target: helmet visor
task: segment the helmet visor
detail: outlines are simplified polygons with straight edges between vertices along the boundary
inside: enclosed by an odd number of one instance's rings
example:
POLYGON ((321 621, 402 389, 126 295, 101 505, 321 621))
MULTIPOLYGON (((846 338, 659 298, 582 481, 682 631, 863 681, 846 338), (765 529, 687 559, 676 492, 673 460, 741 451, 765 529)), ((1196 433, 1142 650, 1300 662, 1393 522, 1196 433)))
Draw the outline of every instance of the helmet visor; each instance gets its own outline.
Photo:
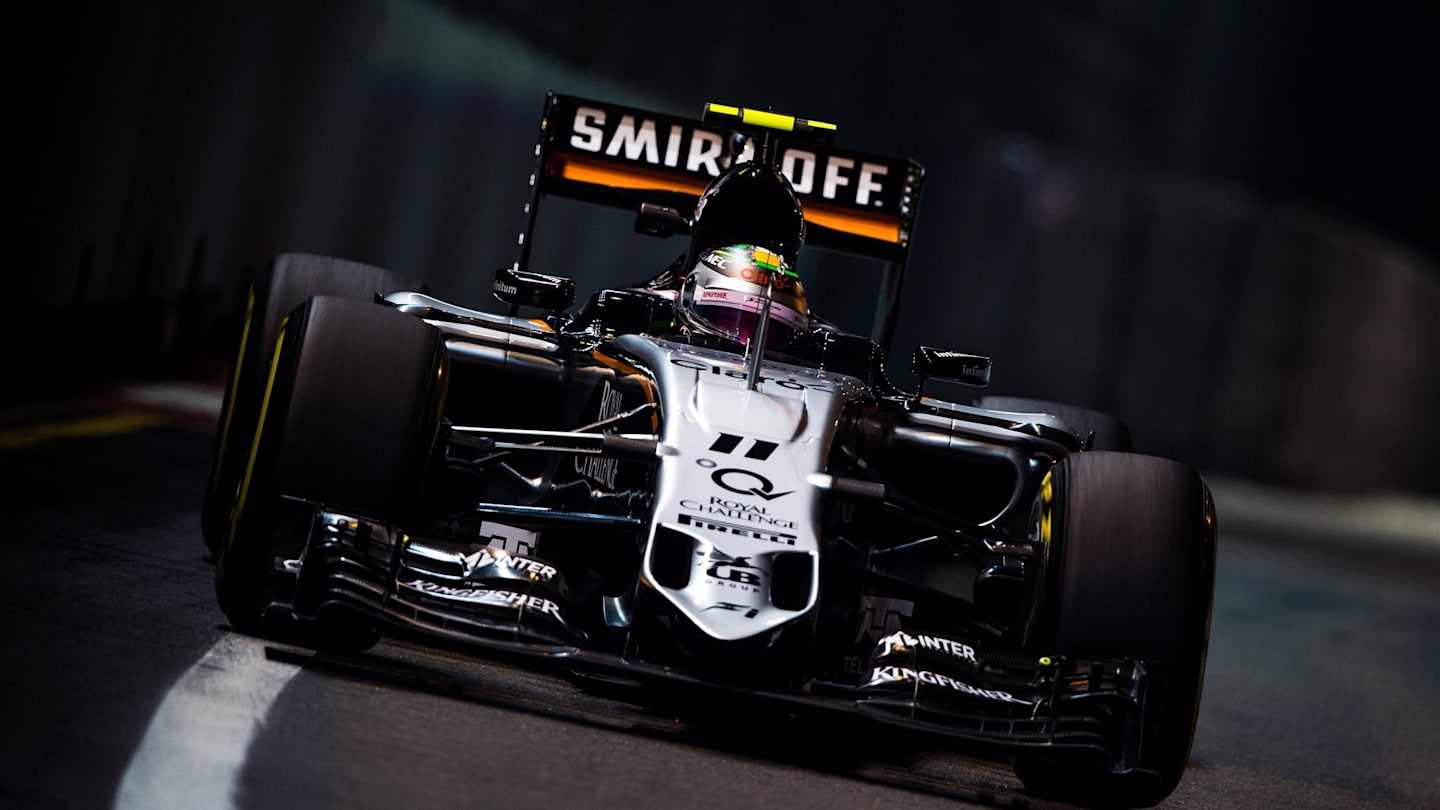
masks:
MULTIPOLYGON (((691 304, 693 314, 716 332, 746 344, 758 329, 759 319, 765 307, 765 293, 713 286, 705 287, 697 285, 691 304)), ((784 303, 778 298, 772 297, 770 303, 771 324, 767 336, 767 346, 786 341, 792 334, 805 328, 808 322, 807 316, 784 303)))

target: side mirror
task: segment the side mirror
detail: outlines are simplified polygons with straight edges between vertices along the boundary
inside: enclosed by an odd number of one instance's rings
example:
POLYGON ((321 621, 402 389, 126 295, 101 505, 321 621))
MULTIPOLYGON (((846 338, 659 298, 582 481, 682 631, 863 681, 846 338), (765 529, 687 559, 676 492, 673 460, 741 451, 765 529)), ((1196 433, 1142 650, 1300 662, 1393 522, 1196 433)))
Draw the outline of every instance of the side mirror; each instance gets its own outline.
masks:
POLYGON ((990 380, 991 358, 984 356, 922 346, 916 349, 912 359, 912 370, 920 380, 920 391, 922 395, 927 379, 934 379, 976 386, 986 386, 990 380))
POLYGON ((571 279, 502 267, 496 273, 492 286, 492 293, 497 299, 514 307, 531 306, 553 312, 566 310, 574 304, 576 283, 571 279))
POLYGON ((636 232, 644 235, 665 238, 678 234, 690 235, 692 222, 675 208, 647 203, 641 203, 635 223, 636 232))

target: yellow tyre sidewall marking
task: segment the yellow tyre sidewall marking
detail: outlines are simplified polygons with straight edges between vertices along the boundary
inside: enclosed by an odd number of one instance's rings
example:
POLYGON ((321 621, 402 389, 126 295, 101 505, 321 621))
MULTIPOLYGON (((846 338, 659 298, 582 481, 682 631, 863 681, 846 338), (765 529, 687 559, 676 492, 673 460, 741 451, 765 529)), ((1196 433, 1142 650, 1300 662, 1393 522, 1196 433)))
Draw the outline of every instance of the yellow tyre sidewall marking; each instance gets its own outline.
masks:
MULTIPOLYGON (((288 317, 281 322, 268 374, 264 393, 238 498, 232 511, 226 545, 227 550, 234 544, 239 519, 244 510, 253 476, 257 456, 272 397, 274 383, 286 333, 288 317)), ((224 559, 223 554, 219 564, 223 567, 224 559)))
POLYGON ((218 442, 214 467, 217 471, 221 468, 227 449, 230 425, 234 414, 235 402, 239 393, 238 383, 249 336, 255 305, 255 294, 252 286, 247 297, 246 311, 241 332, 241 338, 229 386, 230 396, 226 399, 219 423, 218 442))

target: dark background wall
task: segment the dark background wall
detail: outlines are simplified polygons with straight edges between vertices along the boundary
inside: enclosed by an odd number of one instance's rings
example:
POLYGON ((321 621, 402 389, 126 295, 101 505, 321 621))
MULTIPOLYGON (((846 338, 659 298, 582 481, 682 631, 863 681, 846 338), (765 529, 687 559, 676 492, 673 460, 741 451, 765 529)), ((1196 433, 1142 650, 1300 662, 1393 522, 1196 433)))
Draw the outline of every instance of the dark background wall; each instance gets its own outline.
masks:
MULTIPOLYGON (((6 399, 121 374, 202 370, 227 361, 247 273, 276 251, 315 251, 387 266, 425 278, 441 296, 498 312, 486 291, 494 268, 510 261, 542 98, 547 89, 691 115, 712 99, 836 121, 844 146, 917 158, 928 173, 890 374, 909 387, 908 353, 921 342, 993 355, 994 391, 1072 401, 1121 413, 1145 450, 1190 461, 1205 471, 1320 489, 1440 491, 1430 459, 1440 453, 1440 317, 1433 132, 1420 113, 1435 85, 1423 12, 1396 5, 1287 0, 1194 2, 732 2, 721 6, 652 2, 372 0, 338 3, 264 1, 248 3, 59 4, 21 12, 15 27, 11 161, 21 189, 8 276, 16 305, 4 328, 6 399)), ((534 267, 577 277, 582 289, 659 267, 679 246, 634 237, 627 219, 559 204, 545 211, 534 267), (626 266, 594 261, 625 254, 626 266)), ((869 275, 829 256, 813 256, 800 268, 824 312, 867 317, 869 275)))

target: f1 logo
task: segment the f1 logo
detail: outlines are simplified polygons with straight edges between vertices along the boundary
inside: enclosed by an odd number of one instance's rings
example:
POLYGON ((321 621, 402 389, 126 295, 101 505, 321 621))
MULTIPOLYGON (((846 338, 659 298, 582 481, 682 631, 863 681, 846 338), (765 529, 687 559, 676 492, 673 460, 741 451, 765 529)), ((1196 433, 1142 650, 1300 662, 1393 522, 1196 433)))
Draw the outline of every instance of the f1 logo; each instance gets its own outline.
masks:
POLYGON ((707 611, 714 609, 720 609, 728 611, 739 612, 743 611, 744 618, 749 619, 753 618, 759 614, 759 609, 745 605, 726 602, 721 602, 703 609, 707 611))

